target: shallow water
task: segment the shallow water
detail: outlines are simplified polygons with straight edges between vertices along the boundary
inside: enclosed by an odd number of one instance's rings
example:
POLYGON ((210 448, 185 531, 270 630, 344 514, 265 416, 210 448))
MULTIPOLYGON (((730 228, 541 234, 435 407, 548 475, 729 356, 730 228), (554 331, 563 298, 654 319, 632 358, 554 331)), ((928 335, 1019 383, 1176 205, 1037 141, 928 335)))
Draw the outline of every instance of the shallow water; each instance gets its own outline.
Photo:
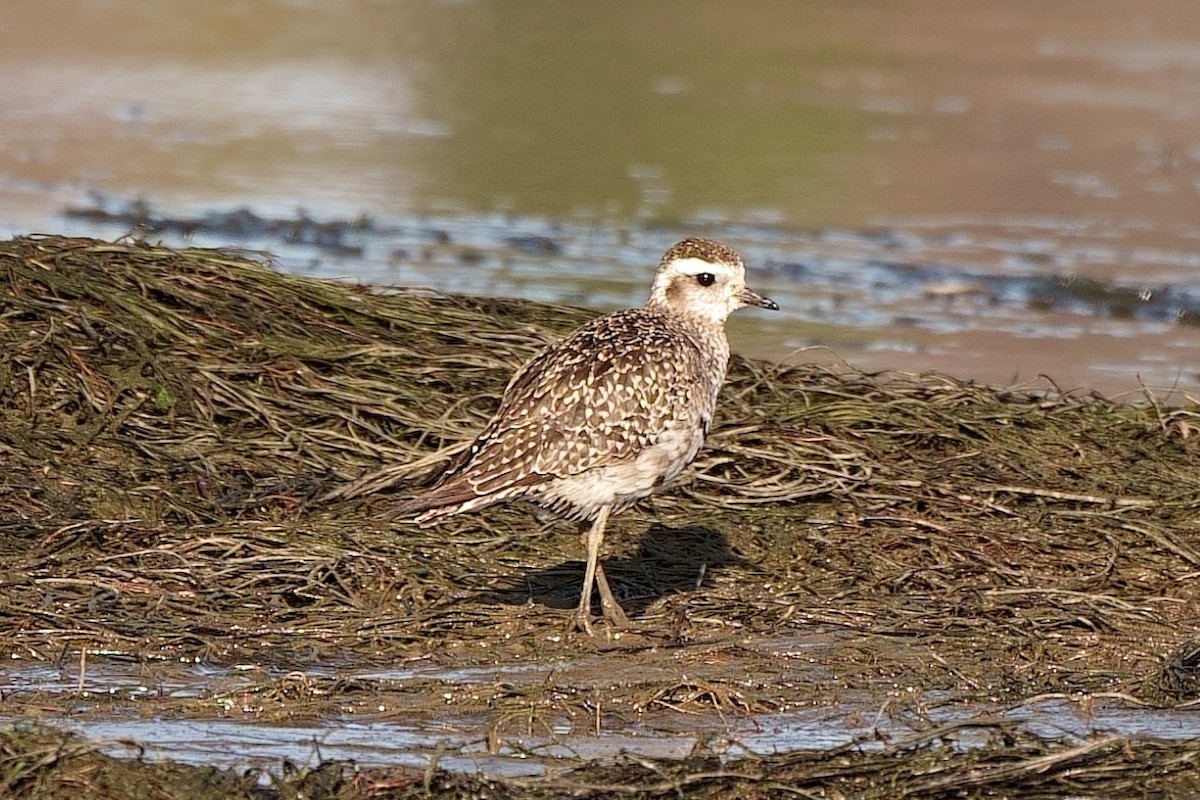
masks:
MULTIPOLYGON (((776 713, 734 714, 657 711, 597 720, 557 720, 544 729, 496 734, 494 716, 451 712, 435 717, 410 715, 404 723, 362 714, 299 719, 287 724, 155 711, 154 701, 182 697, 234 698, 263 678, 263 669, 172 668, 173 681, 147 684, 145 668, 103 662, 88 668, 81 693, 77 671, 24 667, 8 672, 0 693, 34 693, 69 700, 76 706, 69 715, 48 711, 38 716, 40 723, 75 732, 115 756, 277 772, 285 765, 314 768, 323 760, 351 761, 366 767, 402 766, 423 768, 435 761, 441 768, 496 777, 532 776, 594 760, 609 761, 628 755, 657 759, 682 759, 697 753, 713 754, 726 763, 747 756, 830 750, 850 746, 870 752, 936 738, 965 750, 985 745, 999 725, 1047 740, 1077 745, 1099 735, 1176 740, 1200 737, 1200 717, 1190 711, 1137 708, 1113 699, 1050 695, 1013 706, 962 702, 945 693, 919 693, 911 687, 880 685, 878 691, 841 693, 838 697, 776 713), (112 699, 129 701, 122 711, 111 708, 112 699)), ((567 662, 460 669, 427 666, 396 670, 317 667, 304 671, 308 678, 337 676, 341 680, 426 681, 431 696, 444 688, 507 682, 532 685, 582 666, 567 662)), ((796 639, 777 642, 776 649, 791 654, 828 645, 828 641, 796 639)), ((17 721, 0 714, 0 724, 17 721)), ((645 677, 630 673, 630 682, 645 677)))
POLYGON ((640 5, 609 1, 578 8, 496 2, 193 4, 65 0, 51 4, 18 4, 4 13, 8 44, 0 56, 0 231, 122 236, 146 215, 127 211, 142 200, 158 218, 151 239, 269 249, 284 268, 320 275, 570 302, 605 309, 639 302, 660 251, 686 231, 728 238, 746 253, 755 283, 781 301, 779 315, 744 313, 734 326, 735 346, 750 355, 847 362, 863 368, 933 369, 1003 384, 1048 376, 1062 386, 1125 392, 1144 384, 1195 393, 1200 386, 1200 223, 1200 46, 1200 20, 1187 0, 1139 6, 1107 0, 1047 5, 1024 0, 984 8, 938 0, 906 4, 750 2, 734 13, 715 1, 640 5))
MULTIPOLYGON (((750 0, 735 14, 716 2, 513 4, 494 0, 314 3, 59 0, 7 6, 0 60, 0 233, 54 232, 115 238, 136 229, 155 241, 268 250, 281 268, 312 275, 573 303, 603 310, 640 303, 659 253, 677 237, 694 232, 726 239, 746 255, 754 287, 779 301, 780 313, 741 312, 730 324, 735 350, 764 357, 848 362, 864 369, 934 370, 1005 384, 1047 375, 1061 386, 1127 393, 1140 384, 1200 395, 1200 21, 1191 0, 1139 5, 1113 0, 963 4, 944 0, 789 4, 750 0)), ((943 726, 979 721, 948 734, 963 748, 981 744, 999 719, 1042 737, 1074 741, 1099 732, 1166 738, 1200 737, 1194 712, 1138 709, 1115 700, 1051 697, 1008 708, 919 695, 897 686, 768 713, 694 715, 661 711, 594 728, 582 721, 529 735, 509 731, 489 750, 487 718, 463 713, 399 722, 395 711, 266 722, 242 712, 241 695, 290 674, 286 668, 124 665, 98 659, 83 671, 10 664, 0 677, 4 698, 47 696, 36 717, 105 743, 109 752, 232 766, 314 764, 323 757, 521 776, 625 751, 660 759, 707 749, 728 756, 856 745, 873 749, 943 726), (179 704, 210 701, 206 714, 178 712, 179 704)), ((303 677, 454 688, 544 682, 561 664, 521 664, 453 669, 416 664, 394 669, 341 664, 304 668, 303 677)))

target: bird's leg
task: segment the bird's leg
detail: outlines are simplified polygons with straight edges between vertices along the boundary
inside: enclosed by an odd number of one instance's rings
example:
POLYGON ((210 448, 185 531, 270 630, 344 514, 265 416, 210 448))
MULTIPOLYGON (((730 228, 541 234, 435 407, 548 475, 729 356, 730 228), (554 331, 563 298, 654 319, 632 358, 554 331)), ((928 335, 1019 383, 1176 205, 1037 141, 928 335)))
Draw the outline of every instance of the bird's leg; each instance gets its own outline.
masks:
MULTIPOLYGON (((582 630, 589 635, 594 635, 591 623, 591 593, 597 574, 600 549, 603 539, 604 529, 609 512, 609 506, 603 506, 588 528, 585 541, 587 553, 584 581, 579 604, 572 622, 572 626, 582 630)), ((607 590, 607 581, 603 583, 607 590)))
POLYGON ((630 622, 615 598, 608 583, 605 573, 601 564, 597 561, 595 580, 600 594, 602 611, 606 619, 617 629, 626 629, 630 628, 630 622))

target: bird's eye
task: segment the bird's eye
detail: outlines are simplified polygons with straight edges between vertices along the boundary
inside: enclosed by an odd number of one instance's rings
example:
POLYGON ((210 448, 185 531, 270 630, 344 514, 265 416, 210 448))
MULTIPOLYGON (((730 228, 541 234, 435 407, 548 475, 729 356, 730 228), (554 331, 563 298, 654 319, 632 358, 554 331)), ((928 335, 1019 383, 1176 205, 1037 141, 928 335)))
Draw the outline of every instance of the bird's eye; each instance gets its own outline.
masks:
POLYGON ((711 273, 701 273, 696 276, 699 284, 705 287, 711 286, 715 281, 715 275, 711 273))

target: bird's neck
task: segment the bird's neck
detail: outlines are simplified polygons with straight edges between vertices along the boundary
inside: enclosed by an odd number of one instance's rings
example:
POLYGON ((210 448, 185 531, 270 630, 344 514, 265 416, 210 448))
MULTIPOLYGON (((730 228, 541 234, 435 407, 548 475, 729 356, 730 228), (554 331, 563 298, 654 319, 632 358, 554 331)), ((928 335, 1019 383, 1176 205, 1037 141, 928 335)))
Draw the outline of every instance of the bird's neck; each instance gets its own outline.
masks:
POLYGON ((645 306, 648 311, 660 315, 688 339, 699 345, 702 352, 710 353, 722 366, 728 362, 729 354, 729 346, 725 331, 725 319, 715 320, 705 315, 683 311, 661 302, 656 303, 653 297, 645 306))
POLYGON ((692 326, 709 328, 723 335, 725 324, 729 313, 722 308, 689 308, 671 300, 656 291, 646 300, 645 307, 663 315, 687 321, 692 326))

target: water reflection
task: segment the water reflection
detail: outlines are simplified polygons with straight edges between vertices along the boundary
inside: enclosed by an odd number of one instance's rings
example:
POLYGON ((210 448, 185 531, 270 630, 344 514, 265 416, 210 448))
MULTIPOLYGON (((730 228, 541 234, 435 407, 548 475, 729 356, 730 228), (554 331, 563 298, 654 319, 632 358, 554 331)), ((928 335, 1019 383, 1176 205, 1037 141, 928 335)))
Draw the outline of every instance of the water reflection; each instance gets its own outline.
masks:
POLYGON ((606 308, 641 299, 648 265, 683 230, 733 239, 795 294, 792 318, 739 324, 751 354, 777 356, 814 343, 830 345, 859 367, 937 369, 1002 383, 1048 373, 1065 384, 1119 391, 1147 382, 1196 391, 1198 333, 1185 324, 1200 284, 1200 142, 1199 19, 1187 0, 1170 0, 1147 8, 1101 0, 1081 14, 1073 4, 966 6, 941 0, 921 4, 717 2, 514 4, 497 0, 306 3, 63 0, 52 4, 16 4, 5 12, 6 46, 0 54, 0 230, 121 235, 120 222, 61 216, 64 208, 107 208, 143 199, 172 218, 191 220, 244 208, 260 219, 307 218, 325 226, 374 219, 380 229, 443 228, 463 245, 488 250, 492 238, 547 236, 563 243, 561 255, 534 262, 517 278, 454 257, 425 268, 410 237, 367 236, 360 252, 298 252, 291 241, 192 228, 166 232, 166 239, 281 249, 285 266, 314 272, 579 302, 606 308), (1062 285, 1099 287, 1084 304, 1062 285))

